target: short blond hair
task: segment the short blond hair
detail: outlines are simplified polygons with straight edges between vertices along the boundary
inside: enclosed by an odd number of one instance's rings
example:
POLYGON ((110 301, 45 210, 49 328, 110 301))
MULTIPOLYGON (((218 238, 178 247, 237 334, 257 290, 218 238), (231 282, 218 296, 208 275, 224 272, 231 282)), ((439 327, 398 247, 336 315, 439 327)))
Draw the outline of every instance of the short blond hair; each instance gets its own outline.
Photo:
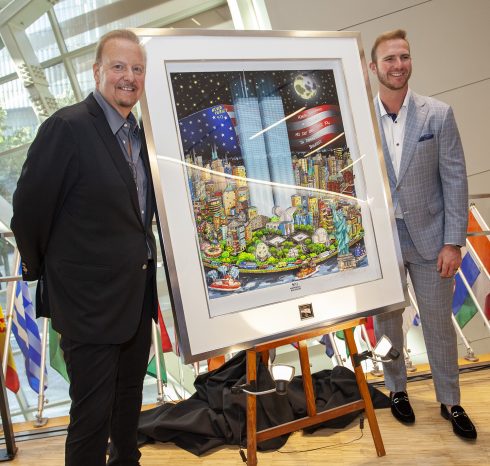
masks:
POLYGON ((407 38, 406 40, 407 32, 402 29, 398 29, 394 30, 385 32, 377 37, 375 41, 371 50, 371 58, 372 62, 376 63, 377 59, 376 53, 377 49, 381 43, 389 40, 398 39, 402 39, 406 41, 410 50, 410 47, 407 38))

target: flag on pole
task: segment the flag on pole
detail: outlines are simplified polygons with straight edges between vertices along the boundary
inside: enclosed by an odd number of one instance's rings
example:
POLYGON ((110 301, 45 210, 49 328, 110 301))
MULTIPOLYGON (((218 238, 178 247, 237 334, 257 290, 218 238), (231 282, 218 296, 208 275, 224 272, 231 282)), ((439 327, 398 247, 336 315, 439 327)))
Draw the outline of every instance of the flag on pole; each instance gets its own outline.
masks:
POLYGON ((472 257, 470 253, 466 253, 463 258, 460 268, 455 278, 455 286, 452 305, 453 313, 460 327, 463 328, 473 317, 477 312, 477 308, 459 274, 462 273, 471 288, 480 274, 480 270, 472 257))
MULTIPOLYGON (((152 347, 150 353, 149 361, 146 373, 152 377, 157 378, 157 365, 154 348, 152 347)), ((167 376, 165 362, 163 353, 160 349, 160 368, 161 380, 165 383, 167 383, 167 376)))
MULTIPOLYGON (((371 347, 375 347, 376 343, 376 340, 374 326, 374 320, 373 316, 369 316, 366 320, 365 328, 368 336, 371 347)), ((361 335, 364 341, 364 336, 361 332, 361 335)))
POLYGON ((348 359, 350 356, 350 352, 346 342, 345 335, 343 330, 342 330, 335 332, 335 336, 339 339, 343 341, 344 341, 346 351, 346 355, 348 359))
POLYGON ((325 353, 326 353, 328 357, 332 358, 334 356, 335 352, 330 339, 329 334, 324 334, 319 341, 319 343, 323 344, 325 347, 325 353))
MULTIPOLYGON (((487 319, 490 319, 490 236, 481 234, 476 236, 469 236, 467 240, 480 260, 484 269, 478 278, 473 288, 476 297, 482 308, 487 319)), ((471 206, 470 209, 468 223, 468 232, 479 234, 490 229, 480 214, 475 206, 471 206)))
POLYGON ((157 333, 157 341, 152 343, 150 350, 149 360, 146 373, 156 379, 158 375, 157 370, 156 349, 159 351, 160 369, 161 380, 165 383, 167 382, 167 376, 163 350, 162 349, 162 341, 159 330, 157 333), (156 343, 157 348, 155 348, 155 343, 156 343))
POLYGON ((402 324, 402 329, 405 341, 406 340, 406 336, 411 327, 420 325, 420 317, 414 305, 410 305, 404 309, 402 316, 403 319, 402 324))
POLYGON ((159 304, 158 307, 158 320, 160 332, 161 343, 161 347, 163 352, 171 352, 172 350, 172 346, 163 318, 162 312, 159 304))
MULTIPOLYGON (((369 341, 372 348, 376 345, 376 339, 374 329, 374 318, 370 315, 366 320, 365 327, 369 341)), ((318 341, 325 346, 325 351, 327 356, 331 357, 335 354, 328 334, 322 336, 322 338, 318 341)), ((343 330, 341 330, 336 332, 332 335, 345 342, 345 335, 343 330)), ((348 347, 345 343, 346 354, 349 358, 350 354, 348 347)), ((364 335, 361 331, 361 338, 365 341, 364 335)))
POLYGON ((66 366, 62 350, 60 346, 60 340, 61 336, 53 329, 50 320, 49 325, 49 349, 50 363, 51 367, 55 370, 69 383, 69 377, 67 373, 66 366))
MULTIPOLYGON (((490 273, 490 237, 485 235, 480 235, 478 236, 472 236, 468 237, 468 240, 481 261, 487 272, 490 273)), ((474 205, 470 209, 468 223, 468 233, 479 233, 490 230, 474 205)))
MULTIPOLYGON (((8 353, 6 373, 5 382, 6 387, 13 392, 17 393, 20 387, 19 379, 18 376, 11 348, 9 343, 8 348, 8 353)), ((0 305, 0 356, 3 360, 3 354, 5 347, 6 327, 5 320, 2 308, 0 305)))
MULTIPOLYGON (((15 290, 14 309, 12 319, 12 332, 23 355, 25 360, 26 375, 30 386, 35 392, 39 393, 41 370, 41 340, 35 317, 35 313, 27 282, 21 280, 15 283, 15 290)), ((47 372, 45 367, 45 375, 44 382, 47 387, 47 372)), ((21 268, 18 275, 22 274, 21 268)))
MULTIPOLYGON (((160 362, 160 369, 162 380, 165 384, 167 381, 167 376, 164 358, 164 353, 173 351, 171 343, 163 318, 160 306, 158 304, 158 323, 159 331, 157 331, 157 344, 159 352, 160 362)), ((157 367, 154 344, 152 344, 150 351, 148 367, 147 368, 147 374, 157 379, 157 367)))

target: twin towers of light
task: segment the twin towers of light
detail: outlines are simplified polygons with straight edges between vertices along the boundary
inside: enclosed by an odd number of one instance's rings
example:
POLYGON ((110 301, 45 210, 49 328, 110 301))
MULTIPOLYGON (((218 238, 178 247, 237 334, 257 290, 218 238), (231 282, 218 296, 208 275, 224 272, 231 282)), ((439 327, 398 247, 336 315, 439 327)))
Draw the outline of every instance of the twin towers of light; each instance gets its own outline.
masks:
POLYGON ((285 121, 276 124, 279 120, 284 120, 285 116, 282 98, 275 92, 275 88, 269 79, 246 79, 244 72, 240 78, 232 82, 232 91, 234 108, 237 125, 236 129, 239 137, 243 160, 248 178, 261 180, 272 184, 249 182, 250 205, 255 206, 260 214, 270 216, 275 206, 286 208, 291 206, 291 196, 296 193, 295 187, 290 189, 278 186, 273 183, 295 185, 295 181, 287 128, 285 121), (261 132, 268 127, 267 131, 261 132))

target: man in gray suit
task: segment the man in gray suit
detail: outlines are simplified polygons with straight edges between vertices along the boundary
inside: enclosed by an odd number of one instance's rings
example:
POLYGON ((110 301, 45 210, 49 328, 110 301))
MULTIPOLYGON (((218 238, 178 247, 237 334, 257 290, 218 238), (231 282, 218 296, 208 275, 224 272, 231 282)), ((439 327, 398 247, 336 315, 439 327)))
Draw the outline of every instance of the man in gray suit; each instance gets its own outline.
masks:
MULTIPOLYGON (((476 439, 476 429, 460 404, 458 357, 456 336, 451 319, 454 275, 461 263, 460 247, 465 244, 468 212, 467 183, 463 149, 452 110, 448 105, 429 97, 419 96, 409 89, 408 84, 412 69, 410 47, 404 30, 388 31, 377 38, 372 49, 370 68, 379 80, 379 93, 374 102, 378 120, 404 264, 410 275, 417 300, 437 399, 441 404, 441 415, 452 422, 454 432, 463 438, 476 439)), ((401 422, 412 425, 416 420, 406 392, 407 376, 403 357, 384 365, 385 383, 390 390, 392 414, 401 422)), ((376 332, 378 337, 384 334, 388 336, 397 350, 403 355, 402 309, 394 312, 378 316, 376 320, 376 332)))

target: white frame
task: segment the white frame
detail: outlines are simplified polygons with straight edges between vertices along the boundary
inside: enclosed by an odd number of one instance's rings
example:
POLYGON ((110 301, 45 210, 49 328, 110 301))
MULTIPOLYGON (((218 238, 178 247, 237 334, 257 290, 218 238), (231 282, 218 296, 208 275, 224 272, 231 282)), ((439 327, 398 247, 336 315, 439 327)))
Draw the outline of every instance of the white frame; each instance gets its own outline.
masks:
MULTIPOLYGON (((383 158, 359 33, 346 32, 280 32, 200 31, 140 29, 136 31, 145 45, 148 59, 145 95, 142 100, 142 111, 166 259, 167 280, 183 358, 188 363, 226 352, 250 347, 257 343, 349 319, 404 307, 406 303, 406 285, 383 158), (366 235, 370 272, 349 283, 339 284, 337 288, 319 292, 313 287, 299 297, 291 291, 284 297, 272 296, 268 303, 236 312, 210 314, 205 283, 198 247, 189 248, 189 244, 196 244, 195 223, 189 199, 177 119, 168 69, 218 70, 216 63, 228 70, 240 62, 253 63, 272 70, 279 64, 291 67, 279 69, 304 69, 304 63, 317 67, 324 61, 339 61, 345 86, 345 97, 352 119, 351 124, 344 119, 348 146, 365 155, 358 165, 356 179, 364 179, 361 189, 364 202, 363 214, 368 211, 374 233, 366 235), (299 305, 313 305, 314 317, 300 320, 299 305), (380 261, 372 260, 374 251, 380 261)), ((228 304, 233 308, 237 295, 228 304)), ((360 273, 363 269, 353 270, 360 273)))

